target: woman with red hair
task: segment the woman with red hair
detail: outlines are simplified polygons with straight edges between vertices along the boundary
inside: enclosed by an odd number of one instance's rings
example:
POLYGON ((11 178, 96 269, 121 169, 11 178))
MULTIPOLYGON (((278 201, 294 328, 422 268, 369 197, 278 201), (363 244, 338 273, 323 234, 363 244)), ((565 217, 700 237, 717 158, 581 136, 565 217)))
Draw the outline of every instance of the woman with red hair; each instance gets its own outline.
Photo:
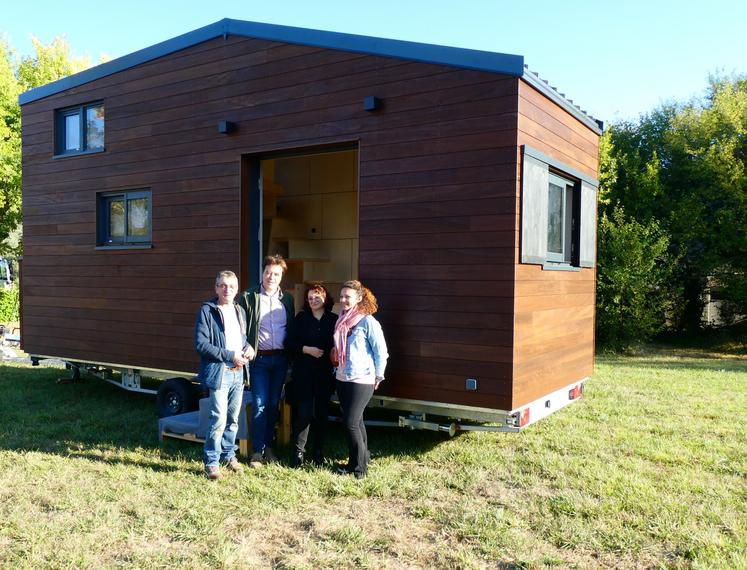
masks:
POLYGON ((363 286, 358 280, 344 282, 340 295, 340 302, 343 308, 335 326, 333 358, 336 362, 337 391, 341 407, 344 427, 349 449, 348 464, 337 471, 342 474, 352 474, 359 479, 366 477, 370 458, 367 435, 363 419, 364 410, 376 389, 384 379, 384 374, 388 356, 387 349, 381 325, 373 316, 377 309, 376 299, 371 291, 363 286))
POLYGON ((337 315, 331 311, 335 302, 326 287, 320 283, 310 283, 305 287, 303 308, 295 317, 288 345, 294 360, 292 371, 293 381, 287 387, 292 405, 293 431, 293 449, 291 459, 291 466, 298 467, 303 463, 306 450, 306 444, 310 433, 313 447, 312 459, 317 465, 324 462, 323 448, 326 432, 330 397, 334 389, 334 378, 330 355, 333 344, 333 334, 337 315))

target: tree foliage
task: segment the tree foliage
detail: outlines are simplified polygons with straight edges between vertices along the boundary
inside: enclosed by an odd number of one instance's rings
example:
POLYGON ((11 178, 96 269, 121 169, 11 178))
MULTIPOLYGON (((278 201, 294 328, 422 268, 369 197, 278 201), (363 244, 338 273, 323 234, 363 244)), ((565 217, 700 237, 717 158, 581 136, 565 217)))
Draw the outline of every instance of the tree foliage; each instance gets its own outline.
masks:
POLYGON ((731 305, 733 314, 747 314, 747 179, 745 171, 745 157, 747 153, 747 79, 738 77, 711 77, 705 98, 684 104, 666 104, 635 121, 610 125, 601 150, 600 174, 602 211, 615 224, 615 210, 622 207, 627 217, 645 226, 653 221, 670 242, 665 262, 673 269, 663 285, 667 290, 668 298, 676 301, 669 316, 672 326, 679 330, 696 331, 702 326, 701 318, 706 289, 716 287, 731 305))
POLYGON ((88 58, 72 58, 67 42, 61 38, 57 38, 48 45, 43 45, 37 38, 32 38, 35 54, 18 60, 14 52, 6 42, 0 40, 0 254, 19 253, 21 246, 16 239, 16 245, 8 241, 8 237, 19 230, 21 221, 21 113, 18 101, 18 95, 26 90, 40 86, 85 69, 91 65, 88 58))
POLYGON ((602 346, 618 349, 646 340, 653 334, 664 328, 669 302, 666 287, 672 267, 668 253, 669 239, 661 230, 655 219, 645 223, 626 218, 623 208, 618 205, 609 217, 605 212, 600 218, 598 231, 599 236, 597 293, 597 339, 602 346))

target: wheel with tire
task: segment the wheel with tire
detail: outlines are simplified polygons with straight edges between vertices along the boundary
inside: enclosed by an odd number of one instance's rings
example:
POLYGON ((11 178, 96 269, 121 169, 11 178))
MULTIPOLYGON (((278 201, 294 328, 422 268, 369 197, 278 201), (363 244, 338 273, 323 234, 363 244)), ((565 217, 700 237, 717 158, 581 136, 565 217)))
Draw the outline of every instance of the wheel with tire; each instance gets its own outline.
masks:
POLYGON ((183 378, 171 378, 162 383, 158 390, 156 401, 158 412, 160 417, 166 417, 185 413, 196 409, 197 405, 197 396, 195 386, 190 382, 183 378))

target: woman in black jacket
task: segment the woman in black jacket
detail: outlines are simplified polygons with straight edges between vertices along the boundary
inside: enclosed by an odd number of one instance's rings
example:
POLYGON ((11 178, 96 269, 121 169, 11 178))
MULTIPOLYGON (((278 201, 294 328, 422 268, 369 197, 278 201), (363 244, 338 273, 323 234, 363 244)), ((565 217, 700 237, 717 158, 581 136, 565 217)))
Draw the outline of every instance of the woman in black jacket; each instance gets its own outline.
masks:
POLYGON ((334 387, 334 378, 332 366, 329 356, 333 343, 333 336, 337 315, 331 311, 334 301, 326 287, 320 283, 310 283, 305 288, 303 308, 295 317, 288 344, 293 356, 291 395, 294 446, 291 459, 291 465, 296 468, 303 463, 308 436, 311 431, 313 447, 313 461, 319 465, 324 461, 323 446, 326 433, 330 397, 334 387))

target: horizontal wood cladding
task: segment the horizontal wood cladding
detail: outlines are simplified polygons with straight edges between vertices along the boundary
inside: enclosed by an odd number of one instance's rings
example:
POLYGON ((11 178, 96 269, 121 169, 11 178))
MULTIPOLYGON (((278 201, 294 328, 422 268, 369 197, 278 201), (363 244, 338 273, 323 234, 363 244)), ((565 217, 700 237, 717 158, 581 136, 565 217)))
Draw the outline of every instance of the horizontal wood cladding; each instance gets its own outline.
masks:
POLYGON ((248 261, 240 258, 241 213, 240 170, 242 156, 342 144, 359 148, 359 276, 379 297, 381 321, 392 353, 384 392, 391 396, 508 409, 512 393, 514 306, 513 292, 516 224, 516 161, 519 79, 484 72, 259 40, 229 37, 210 41, 23 106, 24 213, 25 217, 24 306, 25 340, 29 351, 77 359, 128 364, 134 366, 194 371, 197 359, 192 346, 193 319, 200 302, 211 295, 214 272, 228 267, 240 274, 248 261), (95 250, 96 193, 149 187, 152 198, 152 250, 95 250), (101 153, 52 159, 54 109, 101 99, 106 107, 106 151, 101 153), (363 109, 363 99, 372 94, 384 100, 384 110, 370 114, 363 109), (217 122, 231 120, 239 128, 229 136, 217 133, 217 122), (479 377, 479 390, 466 392, 465 379, 479 377))
POLYGON ((593 178, 598 178, 598 156, 599 136, 556 104, 547 99, 533 88, 522 81, 519 85, 519 110, 518 127, 519 145, 527 144, 567 164, 593 178))
MULTIPOLYGON (((592 374, 594 359, 594 345, 595 269, 583 269, 576 271, 548 271, 537 265, 516 263, 515 271, 515 292, 513 378, 513 407, 518 407, 592 374)), ((597 178, 599 136, 523 81, 519 84, 518 145, 526 144, 593 178, 597 178)), ((516 260, 520 259, 518 232, 516 238, 516 260)))

